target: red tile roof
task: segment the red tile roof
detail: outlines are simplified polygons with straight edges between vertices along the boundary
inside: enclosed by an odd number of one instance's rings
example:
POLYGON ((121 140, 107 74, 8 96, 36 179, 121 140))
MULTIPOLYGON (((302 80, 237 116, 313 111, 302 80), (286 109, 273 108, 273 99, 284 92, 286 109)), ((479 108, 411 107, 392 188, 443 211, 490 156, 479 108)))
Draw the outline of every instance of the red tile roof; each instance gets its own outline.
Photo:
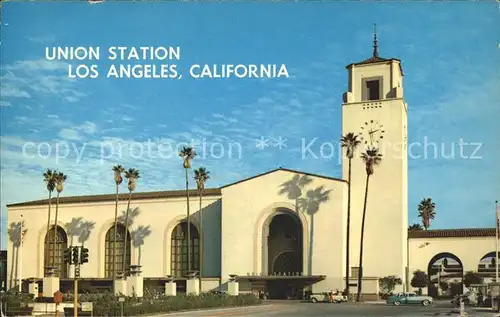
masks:
MULTIPOLYGON (((209 188, 205 189, 204 196, 221 196, 221 189, 227 187, 278 171, 284 171, 321 178, 342 182, 347 182, 346 180, 315 174, 279 167, 279 168, 262 173, 218 188, 209 188)), ((115 194, 101 194, 99 195, 90 195, 80 196, 60 197, 60 203, 63 204, 89 203, 94 202, 104 202, 115 201, 115 194)), ((168 198, 179 198, 185 196, 185 190, 172 190, 170 191, 140 192, 132 193, 132 200, 142 200, 168 198)), ((48 205, 48 199, 40 200, 32 201, 10 204, 6 207, 18 207, 31 206, 48 205)), ((126 201, 128 198, 128 193, 123 194, 119 194, 119 201, 126 201)), ((197 190, 190 190, 190 196, 198 196, 197 190)), ((55 197, 51 202, 55 203, 55 197)))
POLYGON ((460 229, 447 229, 425 230, 408 230, 408 238, 443 238, 466 237, 487 237, 496 236, 496 232, 495 228, 464 228, 460 229))
MULTIPOLYGON (((93 202, 104 202, 115 201, 116 195, 114 194, 102 194, 100 195, 70 196, 71 197, 60 197, 60 204, 92 203, 93 202)), ((132 200, 141 200, 169 198, 176 198, 185 197, 187 191, 183 190, 176 190, 172 191, 141 192, 132 193, 132 200)), ((7 207, 38 206, 41 205, 48 205, 48 199, 39 200, 24 202, 7 205, 7 207)), ((203 195, 206 196, 220 196, 221 192, 219 188, 206 188, 203 195)), ((119 201, 124 201, 128 200, 128 192, 123 194, 119 194, 119 201)), ((190 196, 198 196, 197 190, 190 190, 190 196)), ((55 198, 53 198, 51 203, 55 204, 55 198)))
POLYGON ((403 70, 402 68, 401 61, 400 59, 392 58, 384 58, 376 56, 373 56, 369 58, 357 63, 352 63, 346 66, 347 69, 351 68, 353 66, 359 65, 363 65, 379 63, 383 63, 387 62, 396 61, 400 62, 399 65, 399 69, 400 67, 401 74, 403 74, 403 70))

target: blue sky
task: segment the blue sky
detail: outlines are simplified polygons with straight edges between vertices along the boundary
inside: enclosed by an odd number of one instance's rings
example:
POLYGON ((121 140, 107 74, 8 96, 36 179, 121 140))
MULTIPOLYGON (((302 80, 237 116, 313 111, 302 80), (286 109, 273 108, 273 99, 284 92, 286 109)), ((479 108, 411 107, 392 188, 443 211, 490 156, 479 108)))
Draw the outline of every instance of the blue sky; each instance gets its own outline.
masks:
MULTIPOLYGON (((409 142, 443 142, 447 156, 454 141, 476 142, 483 144, 476 154, 482 159, 446 159, 441 156, 409 160, 409 197, 410 223, 416 220, 416 206, 423 197, 432 197, 437 205, 437 216, 432 228, 461 227, 489 227, 494 225, 494 200, 500 198, 499 168, 500 142, 498 125, 500 92, 498 6, 493 2, 334 2, 244 3, 144 2, 94 4, 71 2, 3 3, 2 22, 1 177, 2 230, 6 227, 5 204, 45 198, 46 193, 41 175, 45 168, 56 168, 69 175, 64 195, 113 193, 111 166, 117 163, 140 169, 143 176, 138 185, 138 191, 182 189, 183 173, 178 157, 156 158, 155 153, 136 158, 139 143, 174 144, 204 139, 207 144, 220 143, 225 149, 224 158, 201 157, 193 164, 206 166, 211 172, 210 186, 219 186, 281 166, 315 173, 341 177, 339 159, 301 159, 301 138, 308 140, 317 137, 323 142, 337 142, 341 132, 341 102, 348 85, 345 65, 371 57, 372 22, 377 24, 381 57, 401 58, 404 71, 405 98, 409 106, 409 142), (50 62, 44 60, 45 46, 101 46, 180 46, 182 51, 179 67, 183 69, 194 63, 285 63, 292 78, 268 80, 249 79, 195 80, 105 79, 72 80, 67 78, 67 65, 64 61, 50 62), (51 144, 52 155, 45 159, 30 152, 23 156, 22 148, 27 142, 51 144), (269 138, 286 137, 287 148, 256 148, 256 140, 262 136, 269 138), (69 144, 69 157, 55 161, 55 144, 69 144), (227 150, 234 141, 242 145, 241 159, 236 148, 230 158, 227 150), (119 144, 135 148, 117 154, 119 144), (86 145, 78 161, 73 148, 80 150, 86 145), (100 159, 100 144, 105 144, 104 159, 100 159), (116 154, 109 158, 111 143, 116 154)), ((99 68, 104 70, 110 63, 100 60, 99 68)), ((471 155, 474 147, 468 147, 464 154, 471 155)))

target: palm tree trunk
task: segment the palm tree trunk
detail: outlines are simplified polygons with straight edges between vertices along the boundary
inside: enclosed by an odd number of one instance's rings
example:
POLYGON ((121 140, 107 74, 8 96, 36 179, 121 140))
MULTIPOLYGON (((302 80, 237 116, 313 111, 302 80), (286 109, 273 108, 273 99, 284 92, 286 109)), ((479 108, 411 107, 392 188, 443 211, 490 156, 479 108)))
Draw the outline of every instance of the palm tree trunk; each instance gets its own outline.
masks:
POLYGON ((116 250, 117 232, 117 228, 118 208, 118 200, 119 190, 119 186, 117 183, 116 188, 115 208, 114 223, 114 236, 113 243, 112 260, 113 262, 112 275, 114 281, 116 278, 116 250))
POLYGON ((142 251, 141 249, 142 249, 140 245, 138 248, 138 263, 137 263, 140 267, 141 263, 142 251))
POLYGON ((188 262, 188 272, 191 271, 191 242, 190 213, 189 193, 188 174, 188 170, 186 167, 185 171, 186 183, 186 188, 187 208, 187 240, 188 254, 187 258, 188 262))
POLYGON ((47 262, 48 266, 51 266, 50 248, 50 228, 51 210, 51 193, 49 190, 49 197, 48 214, 47 229, 45 243, 47 251, 48 250, 47 254, 48 260, 47 262))
POLYGON ((202 287, 202 280, 203 274, 202 276, 203 270, 203 243, 204 239, 203 232, 203 219, 202 198, 202 191, 200 191, 199 194, 199 202, 200 222, 200 233, 199 237, 200 237, 199 243, 200 249, 199 247, 200 252, 199 257, 199 266, 200 270, 199 277, 199 289, 201 293, 202 287))
POLYGON ((357 297, 355 300, 359 302, 361 299, 362 288, 363 266, 363 257, 364 235, 365 221, 366 215, 367 199, 368 195, 368 191, 369 179, 370 175, 368 174, 367 173, 365 192, 364 204, 362 217, 361 232, 360 248, 359 261, 358 283, 357 297))
MULTIPOLYGON (((314 221, 314 214, 311 214, 311 226, 309 243, 309 247, 308 264, 308 275, 313 275, 312 265, 313 263, 313 252, 315 228, 314 221)), ((273 270, 274 272, 274 268, 272 268, 273 270)))
POLYGON ((15 267, 16 259, 15 252, 16 254, 16 247, 14 242, 13 241, 12 248, 12 258, 10 274, 9 289, 10 289, 14 287, 13 282, 14 284, 15 267))
POLYGON ((347 217, 346 240, 346 258, 345 289, 346 295, 349 301, 350 293, 350 227, 351 205, 351 163, 353 159, 349 158, 348 175, 348 194, 347 217))
POLYGON ((15 281, 16 285, 18 285, 19 275, 19 252, 20 246, 17 246, 15 249, 15 281))
POLYGON ((56 241, 56 237, 57 225, 58 217, 59 199, 60 194, 58 191, 56 201, 55 222, 54 221, 53 239, 53 265, 55 268, 56 264, 56 260, 55 262, 56 256, 56 245, 57 245, 56 241))
POLYGON ((131 199, 132 191, 129 191, 129 195, 128 200, 127 207, 125 215, 125 235, 123 251, 122 264, 122 277, 125 278, 125 269, 127 249, 128 239, 128 225, 129 211, 131 199))

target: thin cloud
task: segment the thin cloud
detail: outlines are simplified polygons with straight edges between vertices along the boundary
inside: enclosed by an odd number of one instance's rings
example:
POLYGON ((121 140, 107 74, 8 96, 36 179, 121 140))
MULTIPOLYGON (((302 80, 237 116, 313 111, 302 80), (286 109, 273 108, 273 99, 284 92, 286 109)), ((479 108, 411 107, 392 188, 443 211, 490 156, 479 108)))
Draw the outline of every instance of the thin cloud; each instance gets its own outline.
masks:
POLYGON ((67 72, 69 64, 61 61, 49 61, 42 59, 37 60, 25 60, 6 65, 2 69, 6 72, 0 78, 3 98, 31 98, 34 96, 48 96, 55 97, 68 102, 77 102, 87 95, 78 89, 77 81, 68 77, 67 72))
POLYGON ((52 34, 46 34, 48 35, 38 36, 28 36, 27 39, 31 42, 33 42, 39 44, 46 44, 55 42, 56 40, 55 36, 52 34))

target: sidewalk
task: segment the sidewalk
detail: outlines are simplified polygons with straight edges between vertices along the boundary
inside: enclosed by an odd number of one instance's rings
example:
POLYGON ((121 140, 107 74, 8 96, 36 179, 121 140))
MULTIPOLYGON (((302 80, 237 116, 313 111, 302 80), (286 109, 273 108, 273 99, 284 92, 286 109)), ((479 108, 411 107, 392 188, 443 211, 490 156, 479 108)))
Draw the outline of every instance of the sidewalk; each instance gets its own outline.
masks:
POLYGON ((475 316, 488 317, 499 316, 499 313, 495 310, 491 308, 477 307, 475 307, 471 309, 471 314, 469 315, 475 316))

